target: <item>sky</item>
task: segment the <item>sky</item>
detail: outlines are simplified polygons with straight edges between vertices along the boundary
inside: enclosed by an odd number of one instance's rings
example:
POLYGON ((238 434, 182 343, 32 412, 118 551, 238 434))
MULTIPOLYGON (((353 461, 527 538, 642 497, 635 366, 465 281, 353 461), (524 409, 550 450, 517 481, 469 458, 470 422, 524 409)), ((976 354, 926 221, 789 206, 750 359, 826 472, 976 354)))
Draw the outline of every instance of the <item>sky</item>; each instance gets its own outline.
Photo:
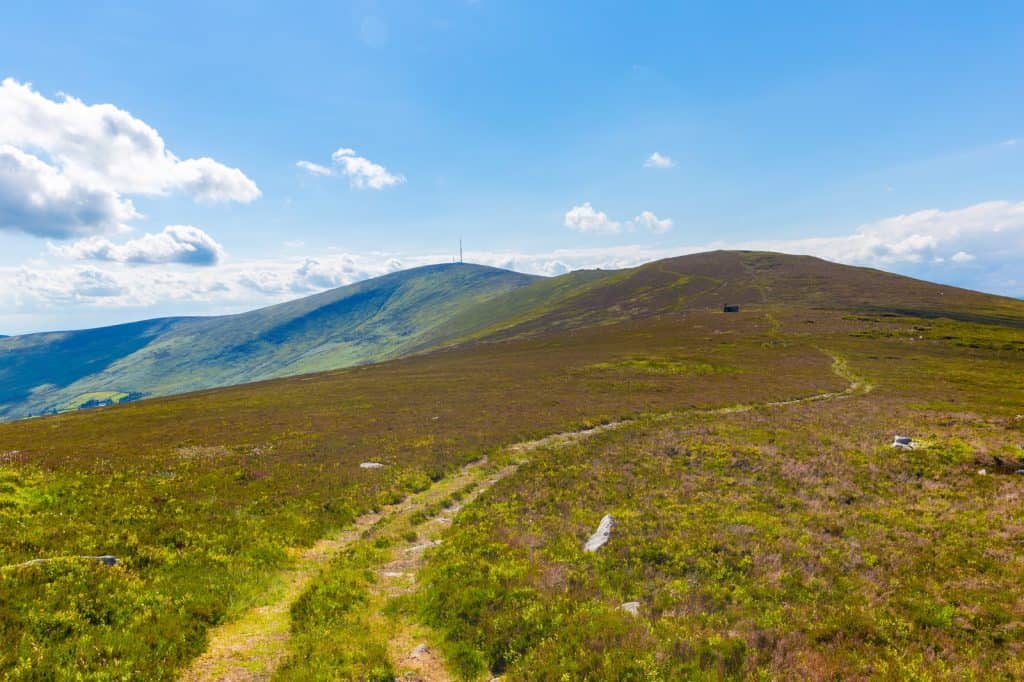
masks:
POLYGON ((88 327, 162 316, 238 312, 416 265, 450 261, 463 239, 466 260, 548 276, 583 267, 626 267, 655 259, 717 248, 754 248, 806 254, 1015 297, 1024 295, 1024 5, 1015 2, 711 3, 532 2, 505 0, 370 1, 317 3, 203 2, 8 2, 0 13, 0 335, 88 327))

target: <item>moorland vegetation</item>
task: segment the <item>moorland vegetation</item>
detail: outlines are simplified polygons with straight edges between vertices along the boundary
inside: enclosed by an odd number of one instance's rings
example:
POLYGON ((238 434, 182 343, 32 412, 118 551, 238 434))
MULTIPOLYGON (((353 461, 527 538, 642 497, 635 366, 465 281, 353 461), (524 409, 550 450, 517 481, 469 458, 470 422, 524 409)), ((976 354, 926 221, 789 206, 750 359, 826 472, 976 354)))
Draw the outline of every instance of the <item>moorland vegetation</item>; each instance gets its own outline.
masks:
POLYGON ((663 261, 629 271, 533 282, 451 317, 444 347, 392 361, 0 425, 0 668, 10 678, 173 679, 206 649, 213 628, 239 619, 278 583, 300 549, 351 525, 356 518, 430 489, 475 460, 519 467, 463 507, 425 555, 413 590, 380 599, 381 564, 439 508, 346 547, 304 589, 291 611, 292 635, 277 675, 288 680, 343 674, 383 679, 402 670, 387 646, 393 622, 413 624, 458 677, 504 674, 510 679, 622 679, 1020 676, 1022 607, 1020 534, 1024 428, 1024 303, 806 259, 769 254, 725 252, 663 261), (601 424, 616 425, 585 438, 543 444, 525 454, 510 444, 601 424), (583 542, 606 512, 617 520, 611 541, 597 553, 582 553, 583 542), (888 447, 896 431, 913 435, 919 447, 905 453, 888 447), (69 557, 117 555, 114 567, 69 557), (721 314, 723 300, 744 304, 740 315, 721 314), (365 604, 378 605, 386 620, 367 619, 365 604), (639 601, 638 616, 618 607, 639 601))

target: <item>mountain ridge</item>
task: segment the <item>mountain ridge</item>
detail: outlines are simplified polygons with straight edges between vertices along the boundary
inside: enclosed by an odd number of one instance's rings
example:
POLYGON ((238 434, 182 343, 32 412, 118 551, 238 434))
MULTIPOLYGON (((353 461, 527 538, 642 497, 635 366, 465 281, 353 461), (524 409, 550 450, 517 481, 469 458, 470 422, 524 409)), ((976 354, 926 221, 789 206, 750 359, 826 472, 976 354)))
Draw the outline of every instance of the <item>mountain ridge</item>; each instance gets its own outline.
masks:
POLYGON ((382 361, 458 345, 548 334, 649 317, 720 308, 726 302, 745 308, 817 308, 899 316, 938 317, 1024 328, 1024 301, 928 282, 869 268, 838 264, 813 257, 754 251, 714 251, 673 257, 622 270, 579 270, 549 279, 473 264, 439 264, 406 270, 248 312, 225 316, 161 318, 73 332, 51 332, 0 339, 0 377, 8 386, 0 395, 0 419, 75 408, 79 398, 91 405, 148 395, 166 395, 382 361))
POLYGON ((0 340, 0 383, 7 389, 0 396, 0 417, 8 418, 71 409, 78 395, 94 399, 96 393, 163 395, 358 364, 381 359, 446 319, 452 308, 481 301, 532 281, 535 277, 496 268, 466 264, 439 264, 410 269, 248 312, 222 316, 160 318, 78 331, 38 333, 0 340))

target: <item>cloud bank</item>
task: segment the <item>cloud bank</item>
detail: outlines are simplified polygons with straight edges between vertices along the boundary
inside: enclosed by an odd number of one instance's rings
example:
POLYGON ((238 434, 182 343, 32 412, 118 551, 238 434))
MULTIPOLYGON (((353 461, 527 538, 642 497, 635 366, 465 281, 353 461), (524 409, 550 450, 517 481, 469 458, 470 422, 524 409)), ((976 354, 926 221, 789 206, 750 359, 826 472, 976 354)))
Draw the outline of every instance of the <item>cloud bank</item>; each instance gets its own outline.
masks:
POLYGON ((102 237, 93 237, 81 240, 68 245, 49 245, 50 251, 56 255, 77 260, 90 260, 137 264, 166 264, 173 263, 196 266, 213 266, 221 262, 225 255, 223 247, 209 235, 197 227, 185 225, 170 225, 158 234, 148 234, 121 244, 116 244, 102 237))
MULTIPOLYGON (((223 261, 216 267, 189 268, 188 256, 180 256, 182 243, 203 244, 202 233, 168 229, 157 235, 151 235, 116 246, 97 239, 60 247, 52 255, 94 259, 90 265, 42 260, 0 269, 0 332, 9 333, 40 329, 40 320, 53 319, 56 327, 84 326, 75 320, 94 320, 106 310, 120 322, 172 311, 192 313, 240 311, 415 266, 451 261, 452 253, 409 254, 382 252, 360 254, 328 251, 309 256, 223 261), (143 258, 168 263, 160 268, 141 268, 131 265, 143 258)), ((653 247, 634 244, 531 252, 468 251, 465 260, 534 274, 555 275, 582 268, 620 269, 671 256, 722 248, 761 249, 817 256, 843 263, 872 266, 925 279, 1024 298, 1024 202, 995 201, 953 210, 925 210, 863 224, 845 234, 800 239, 727 242, 653 247)), ((580 222, 602 220, 597 210, 578 212, 580 222)))

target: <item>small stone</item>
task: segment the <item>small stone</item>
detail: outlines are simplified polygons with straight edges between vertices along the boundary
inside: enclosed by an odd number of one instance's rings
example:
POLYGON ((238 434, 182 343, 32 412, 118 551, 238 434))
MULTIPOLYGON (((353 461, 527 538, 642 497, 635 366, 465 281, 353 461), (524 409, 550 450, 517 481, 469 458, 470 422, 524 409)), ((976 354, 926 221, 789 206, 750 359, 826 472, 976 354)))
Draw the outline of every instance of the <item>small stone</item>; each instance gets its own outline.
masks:
POLYGON ((375 469, 382 468, 384 465, 378 462, 362 462, 359 466, 363 469, 375 469))
POLYGON ((895 435, 893 440, 892 447, 896 449, 909 450, 914 449, 914 444, 912 438, 905 436, 895 435))
POLYGON ((430 651, 429 647, 425 644, 421 643, 412 650, 409 655, 409 658, 417 659, 425 657, 429 655, 430 651))
POLYGON ((636 601, 629 601, 631 602, 626 602, 620 605, 618 608, 634 616, 639 616, 640 602, 636 601))
POLYGON ((977 471, 978 475, 984 476, 987 475, 987 471, 985 469, 981 469, 977 471))
POLYGON ((96 560, 103 564, 107 566, 113 566, 117 564, 119 560, 115 556, 109 555, 104 555, 95 557, 96 560))

